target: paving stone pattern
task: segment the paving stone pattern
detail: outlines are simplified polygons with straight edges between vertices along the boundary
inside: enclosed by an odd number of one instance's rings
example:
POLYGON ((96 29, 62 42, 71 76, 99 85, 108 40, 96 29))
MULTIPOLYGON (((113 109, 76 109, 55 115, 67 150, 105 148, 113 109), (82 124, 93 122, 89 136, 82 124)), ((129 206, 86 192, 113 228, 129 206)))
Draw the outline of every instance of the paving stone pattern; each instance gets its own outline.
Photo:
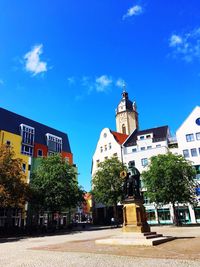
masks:
POLYGON ((127 267, 132 266, 150 266, 154 267, 159 266, 163 267, 176 266, 186 267, 187 266, 200 266, 200 254, 198 254, 198 250, 193 253, 193 249, 191 247, 187 248, 187 242, 196 242, 194 245, 200 247, 200 227, 188 228, 183 228, 164 227, 160 228, 153 228, 158 232, 174 235, 180 238, 180 239, 170 242, 172 245, 161 245, 151 249, 151 251, 144 247, 137 248, 131 247, 122 250, 118 247, 107 247, 105 246, 95 247, 94 240, 110 236, 119 233, 121 229, 108 229, 106 230, 74 232, 70 234, 31 238, 26 238, 17 240, 13 239, 4 240, 5 239, 0 240, 0 266, 25 267, 44 267, 53 266, 64 267, 85 266, 90 267, 96 266, 101 267, 118 266, 116 267, 125 266, 127 267), (174 252, 174 248, 178 248, 178 250, 174 252), (145 253, 145 257, 141 256, 145 253), (130 253, 134 251, 135 253, 130 253))

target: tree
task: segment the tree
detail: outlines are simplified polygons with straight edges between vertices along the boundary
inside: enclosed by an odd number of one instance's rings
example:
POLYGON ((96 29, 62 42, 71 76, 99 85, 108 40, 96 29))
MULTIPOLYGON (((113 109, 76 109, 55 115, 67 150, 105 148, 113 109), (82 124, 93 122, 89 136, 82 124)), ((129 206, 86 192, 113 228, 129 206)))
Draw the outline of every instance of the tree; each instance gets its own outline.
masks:
POLYGON ((29 192, 29 187, 26 181, 26 177, 22 169, 23 160, 15 157, 15 154, 11 146, 1 145, 0 148, 0 208, 6 208, 8 212, 7 213, 7 225, 10 226, 11 216, 11 208, 23 208, 25 203, 28 199, 29 192))
POLYGON ((78 186, 78 182, 76 178, 76 173, 75 168, 71 165, 63 158, 58 154, 43 158, 42 157, 40 164, 36 170, 32 173, 31 178, 30 185, 33 193, 33 197, 31 201, 31 205, 35 210, 39 212, 48 211, 49 213, 60 212, 69 208, 76 207, 77 204, 82 201, 83 197, 83 190, 78 186))
POLYGON ((95 201, 103 204, 107 206, 114 206, 114 217, 117 218, 117 203, 122 200, 123 192, 122 185, 123 181, 121 177, 120 178, 120 173, 125 169, 124 165, 115 157, 111 157, 113 158, 108 159, 103 162, 99 163, 97 172, 95 174, 92 181, 93 187, 92 193, 94 196, 95 201))
POLYGON ((166 204, 171 202, 173 207, 174 215, 174 224, 178 225, 178 215, 175 209, 175 204, 187 202, 193 204, 195 203, 195 186, 194 179, 196 172, 190 162, 186 160, 183 156, 179 155, 175 155, 171 153, 167 153, 169 154, 154 156, 151 158, 151 162, 148 168, 148 170, 143 172, 142 175, 144 186, 147 190, 146 195, 150 200, 151 202, 155 202, 157 204, 166 204))

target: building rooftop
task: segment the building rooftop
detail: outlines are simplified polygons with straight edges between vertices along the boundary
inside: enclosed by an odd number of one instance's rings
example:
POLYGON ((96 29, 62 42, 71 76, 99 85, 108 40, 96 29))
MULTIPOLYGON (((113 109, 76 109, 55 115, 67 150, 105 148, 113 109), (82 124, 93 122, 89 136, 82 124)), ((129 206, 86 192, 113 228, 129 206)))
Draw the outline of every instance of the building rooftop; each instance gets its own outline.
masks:
POLYGON ((162 126, 160 127, 152 128, 140 131, 136 129, 129 137, 124 144, 125 147, 136 145, 136 141, 138 138, 138 136, 150 134, 154 135, 153 136, 153 142, 157 142, 165 140, 168 138, 169 128, 168 126, 162 126))
POLYGON ((62 149, 63 151, 71 153, 70 145, 69 142, 67 134, 50 127, 30 119, 17 114, 2 108, 0 108, 0 130, 4 130, 12 133, 18 135, 20 135, 20 124, 25 124, 34 128, 35 128, 35 143, 42 144, 46 145, 46 134, 49 133, 58 137, 62 138, 62 149))
POLYGON ((128 137, 128 135, 116 132, 112 131, 111 132, 113 135, 115 139, 119 144, 123 144, 124 142, 128 137))

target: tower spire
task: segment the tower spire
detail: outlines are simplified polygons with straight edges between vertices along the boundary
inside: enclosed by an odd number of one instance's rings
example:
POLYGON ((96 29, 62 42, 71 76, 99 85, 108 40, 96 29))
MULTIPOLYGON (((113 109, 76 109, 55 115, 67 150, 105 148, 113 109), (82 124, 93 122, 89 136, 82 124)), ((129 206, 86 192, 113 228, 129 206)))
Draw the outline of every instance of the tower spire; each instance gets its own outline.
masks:
POLYGON ((126 90, 126 85, 124 81, 123 86, 122 98, 121 100, 117 107, 116 112, 116 126, 117 132, 127 134, 129 135, 130 134, 136 129, 138 129, 138 118, 137 107, 135 101, 134 103, 130 100, 129 100, 127 91, 126 90))
POLYGON ((122 98, 124 99, 128 99, 128 93, 126 91, 126 84, 124 80, 123 84, 122 89, 123 87, 122 98))

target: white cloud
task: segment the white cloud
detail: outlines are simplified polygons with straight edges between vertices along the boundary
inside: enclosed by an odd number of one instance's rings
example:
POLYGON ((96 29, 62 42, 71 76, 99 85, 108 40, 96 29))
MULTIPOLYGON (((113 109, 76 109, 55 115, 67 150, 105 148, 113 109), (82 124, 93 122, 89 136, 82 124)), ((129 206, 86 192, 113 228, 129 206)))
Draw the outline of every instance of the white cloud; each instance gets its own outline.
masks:
POLYGON ((116 86, 120 88, 123 88, 125 84, 125 81, 123 79, 119 78, 116 82, 116 86))
POLYGON ((136 5, 128 9, 126 14, 123 16, 123 19, 127 19, 125 18, 135 16, 142 14, 143 13, 143 9, 142 6, 138 5, 136 5))
POLYGON ((26 71, 31 72, 33 75, 34 76, 40 73, 48 71, 47 70, 47 63, 43 61, 40 60, 40 55, 42 54, 42 50, 43 46, 42 44, 38 45, 35 45, 32 49, 32 50, 25 54, 24 58, 25 60, 25 67, 26 71))
POLYGON ((93 80, 92 82, 92 78, 88 76, 83 76, 81 79, 81 85, 87 89, 87 94, 90 94, 94 89, 94 85, 95 87, 93 80))
POLYGON ((169 45, 172 50, 172 54, 174 57, 178 57, 178 56, 183 60, 187 62, 191 62, 196 59, 200 60, 200 28, 196 28, 190 32, 180 35, 176 34, 171 35, 170 39, 169 40, 169 45))
POLYGON ((176 46, 182 44, 183 40, 182 40, 181 36, 174 34, 170 37, 170 46, 173 46, 171 47, 176 46))
POLYGON ((81 89, 77 95, 75 96, 75 100, 77 101, 82 100, 84 99, 86 95, 90 95, 92 93, 96 93, 94 92, 101 93, 105 93, 109 92, 115 88, 118 87, 121 89, 124 87, 125 83, 125 81, 121 78, 117 78, 117 79, 108 75, 102 75, 96 78, 92 76, 85 76, 85 75, 81 77, 71 76, 73 77, 68 77, 68 82, 71 83, 72 81, 72 86, 76 85, 78 87, 77 88, 81 89), (73 84, 74 80, 76 82, 73 84))
POLYGON ((113 82, 111 78, 110 79, 107 75, 103 75, 97 78, 96 79, 96 91, 99 92, 106 92, 110 87, 112 83, 113 82))
POLYGON ((76 80, 75 82, 75 77, 73 75, 72 77, 68 77, 67 79, 68 83, 70 86, 75 84, 76 80))

